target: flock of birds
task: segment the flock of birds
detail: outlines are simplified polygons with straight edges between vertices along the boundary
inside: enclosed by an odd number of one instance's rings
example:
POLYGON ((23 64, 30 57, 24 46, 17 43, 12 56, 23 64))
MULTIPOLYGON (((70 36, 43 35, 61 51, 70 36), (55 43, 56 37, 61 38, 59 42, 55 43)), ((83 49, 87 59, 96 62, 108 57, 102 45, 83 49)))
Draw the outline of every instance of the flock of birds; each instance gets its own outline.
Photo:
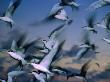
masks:
MULTIPOLYGON (((25 34, 21 36, 19 40, 17 40, 17 41, 13 39, 10 49, 1 49, 1 52, 5 52, 4 51, 11 57, 19 62, 18 64, 18 68, 16 70, 10 71, 7 75, 7 80, 5 80, 2 78, 0 78, 0 81, 3 82, 13 82, 13 78, 18 76, 27 72, 27 71, 24 71, 23 68, 26 65, 30 65, 35 69, 28 73, 33 75, 35 76, 36 80, 40 81, 41 82, 46 82, 56 74, 66 74, 67 78, 67 80, 71 77, 75 77, 81 79, 85 82, 86 82, 86 76, 87 72, 91 65, 92 59, 88 61, 82 66, 81 71, 80 73, 71 73, 71 71, 67 70, 67 69, 56 66, 53 66, 52 63, 55 63, 55 59, 56 61, 58 57, 55 56, 60 52, 60 51, 65 42, 65 40, 59 40, 58 38, 65 28, 66 28, 74 21, 70 18, 69 18, 65 10, 65 6, 68 6, 72 8, 72 10, 77 9, 79 9, 80 5, 75 2, 75 0, 59 0, 59 2, 54 5, 46 18, 38 23, 50 22, 51 21, 55 19, 57 19, 63 21, 64 23, 60 26, 52 31, 48 37, 48 40, 40 39, 42 38, 33 41, 29 43, 25 44, 24 43, 25 38, 26 36, 25 34), (36 52, 40 52, 44 54, 42 57, 39 57, 37 53, 36 55, 36 52)), ((80 50, 78 52, 75 57, 75 60, 79 61, 85 54, 87 51, 91 49, 92 50, 96 53, 99 53, 96 51, 97 47, 96 45, 90 42, 89 32, 90 34, 90 32, 97 33, 98 33, 95 27, 103 27, 108 33, 110 29, 110 13, 109 13, 103 18, 102 22, 98 23, 94 23, 94 19, 95 17, 93 13, 90 17, 89 16, 87 22, 87 26, 81 27, 84 28, 86 31, 84 37, 84 43, 80 45, 79 46, 80 50)), ((12 18, 17 8, 20 4, 23 1, 21 0, 11 0, 9 5, 7 9, 2 15, 2 17, 0 17, 0 20, 5 22, 10 26, 8 27, 13 28, 15 24, 15 23, 12 18)), ((93 3, 89 6, 88 11, 92 11, 93 12, 100 8, 110 5, 110 0, 97 0, 97 1, 93 3)), ((106 38, 103 38, 104 41, 110 44, 110 40, 106 38)), ((96 62, 95 64, 99 67, 101 66, 96 62)))

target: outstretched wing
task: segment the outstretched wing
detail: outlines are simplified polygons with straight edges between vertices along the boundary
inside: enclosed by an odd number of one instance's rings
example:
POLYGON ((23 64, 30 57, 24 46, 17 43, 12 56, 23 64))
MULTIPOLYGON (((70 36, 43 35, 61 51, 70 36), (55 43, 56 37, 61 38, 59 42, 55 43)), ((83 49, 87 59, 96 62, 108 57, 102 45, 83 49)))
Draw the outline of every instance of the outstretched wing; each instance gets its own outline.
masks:
POLYGON ((89 6, 89 10, 95 10, 99 8, 104 7, 110 5, 110 3, 104 0, 99 0, 93 3, 89 6))
MULTIPOLYGON (((55 4, 50 11, 47 17, 46 17, 42 20, 38 22, 38 21, 31 24, 29 25, 32 25, 32 26, 42 25, 43 24, 49 23, 54 21, 56 21, 55 19, 55 15, 57 15, 59 11, 61 11, 63 9, 63 6, 60 6, 59 3, 55 4)), ((57 20, 57 21, 59 21, 57 20)))
POLYGON ((37 39, 33 41, 24 45, 23 47, 25 50, 26 57, 27 56, 31 56, 36 54, 39 50, 43 50, 44 49, 44 45, 43 42, 40 41, 40 39, 37 39))
POLYGON ((48 37, 51 38, 55 38, 56 37, 61 33, 65 26, 65 24, 64 24, 60 26, 55 29, 50 33, 48 37))
POLYGON ((91 65, 95 64, 99 67, 101 66, 97 63, 93 63, 92 60, 90 60, 88 61, 82 66, 80 74, 81 76, 86 77, 87 72, 91 65))
POLYGON ((110 29, 110 12, 107 14, 106 15, 103 20, 105 24, 105 26, 108 28, 106 29, 110 29))
POLYGON ((16 1, 12 0, 11 0, 8 8, 6 11, 5 15, 9 17, 11 17, 14 13, 17 8, 20 4, 22 0, 14 0, 16 1))

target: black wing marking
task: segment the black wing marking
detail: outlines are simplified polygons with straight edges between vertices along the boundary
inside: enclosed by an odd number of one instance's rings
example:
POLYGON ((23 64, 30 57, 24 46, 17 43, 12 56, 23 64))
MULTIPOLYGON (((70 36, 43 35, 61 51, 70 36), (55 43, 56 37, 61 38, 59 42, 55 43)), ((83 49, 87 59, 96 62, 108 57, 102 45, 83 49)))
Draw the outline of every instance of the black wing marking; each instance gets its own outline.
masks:
POLYGON ((5 15, 11 17, 14 13, 16 9, 17 9, 20 4, 22 0, 14 0, 16 1, 11 0, 10 4, 7 10, 6 11, 5 15))

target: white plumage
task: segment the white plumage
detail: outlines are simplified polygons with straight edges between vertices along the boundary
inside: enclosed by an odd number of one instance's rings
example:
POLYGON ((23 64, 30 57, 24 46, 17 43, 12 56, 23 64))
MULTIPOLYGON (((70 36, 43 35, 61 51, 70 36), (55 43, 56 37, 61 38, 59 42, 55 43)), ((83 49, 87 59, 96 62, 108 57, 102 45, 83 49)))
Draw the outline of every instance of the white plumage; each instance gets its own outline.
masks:
POLYGON ((6 11, 4 12, 3 17, 0 17, 0 20, 2 20, 8 23, 10 26, 11 27, 15 24, 13 20, 12 21, 12 16, 17 8, 20 4, 22 0, 15 0, 17 1, 11 0, 9 5, 6 11))

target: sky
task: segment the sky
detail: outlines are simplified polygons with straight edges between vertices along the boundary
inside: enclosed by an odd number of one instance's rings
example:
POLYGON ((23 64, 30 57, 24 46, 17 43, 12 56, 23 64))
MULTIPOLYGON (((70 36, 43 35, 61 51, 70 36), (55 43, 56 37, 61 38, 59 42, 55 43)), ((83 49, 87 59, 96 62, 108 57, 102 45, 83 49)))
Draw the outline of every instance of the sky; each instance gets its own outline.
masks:
MULTIPOLYGON (((55 4, 59 1, 57 0, 22 0, 22 2, 20 6, 17 9, 13 17, 13 21, 14 20, 16 24, 16 28, 20 28, 19 29, 24 31, 28 33, 29 39, 31 39, 37 37, 42 37, 47 38, 48 34, 54 29, 56 28, 60 25, 59 21, 56 25, 56 23, 52 23, 48 25, 34 26, 28 25, 36 21, 39 21, 46 17, 54 4, 55 4)), ((73 23, 69 26, 66 29, 64 35, 66 38, 66 43, 64 47, 66 49, 70 49, 73 45, 77 45, 81 44, 81 38, 83 31, 83 29, 81 27, 86 25, 86 19, 89 14, 89 11, 87 11, 88 6, 93 2, 98 0, 76 0, 76 1, 80 6, 80 7, 78 11, 74 10, 73 13, 70 7, 65 7, 65 9, 69 17, 71 17, 73 19, 73 23)), ((99 51, 103 53, 102 54, 106 52, 106 54, 109 54, 110 47, 109 47, 110 45, 109 45, 105 42, 101 40, 104 36, 105 38, 107 34, 106 33, 103 29, 99 28, 97 28, 98 32, 98 34, 91 34, 92 41, 96 43, 96 44, 99 48, 99 51)), ((109 12, 110 7, 109 6, 97 10, 96 12, 97 16, 96 21, 101 21, 101 20, 107 12, 109 12)), ((10 0, 0 0, 0 14, 4 11, 5 11, 9 4, 10 0)), ((1 20, 0 22, 0 29, 1 35, 3 39, 4 37, 2 35, 8 28, 8 32, 10 30, 1 20)))

